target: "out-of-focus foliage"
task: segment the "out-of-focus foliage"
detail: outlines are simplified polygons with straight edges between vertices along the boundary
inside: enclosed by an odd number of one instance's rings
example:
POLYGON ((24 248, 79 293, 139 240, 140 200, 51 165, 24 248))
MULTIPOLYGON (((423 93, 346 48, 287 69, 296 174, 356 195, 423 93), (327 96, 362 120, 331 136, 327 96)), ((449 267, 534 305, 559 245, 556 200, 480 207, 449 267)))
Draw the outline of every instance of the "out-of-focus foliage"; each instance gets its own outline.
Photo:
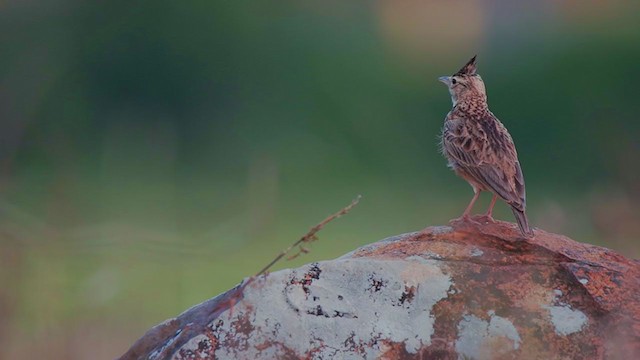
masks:
MULTIPOLYGON (((537 226, 638 256, 640 181, 640 89, 640 24, 638 6, 630 2, 470 2, 399 1, 350 2, 196 1, 88 2, 60 0, 47 2, 4 1, 0 6, 0 286, 0 357, 114 358, 152 325, 226 289, 257 270, 311 226, 361 193, 364 199, 352 213, 324 229, 312 253, 280 267, 337 256, 357 246, 393 234, 416 230, 458 216, 472 194, 467 184, 450 173, 438 151, 438 135, 451 100, 437 76, 453 73, 476 52, 492 110, 506 125, 515 139, 526 178, 531 222, 537 226)), ((496 215, 512 221, 510 212, 502 205, 496 215)))

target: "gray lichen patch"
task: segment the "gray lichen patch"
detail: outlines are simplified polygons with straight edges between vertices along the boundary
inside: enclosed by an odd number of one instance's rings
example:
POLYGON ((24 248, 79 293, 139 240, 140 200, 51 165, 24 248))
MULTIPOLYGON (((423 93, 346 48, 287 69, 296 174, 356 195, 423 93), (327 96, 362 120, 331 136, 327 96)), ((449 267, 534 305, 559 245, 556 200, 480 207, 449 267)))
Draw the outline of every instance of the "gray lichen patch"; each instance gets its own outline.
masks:
POLYGON ((496 315, 492 312, 489 312, 490 319, 487 321, 473 315, 465 315, 458 325, 458 338, 455 344, 456 350, 460 358, 487 359, 493 359, 497 355, 511 353, 518 350, 522 341, 517 330, 511 321, 505 318, 496 315))
POLYGON ((478 257, 483 255, 484 253, 483 251, 477 248, 475 248, 471 250, 470 255, 472 257, 478 257))
POLYGON ((433 263, 433 260, 440 260, 443 258, 441 255, 434 252, 425 252, 424 254, 420 255, 413 255, 406 257, 406 260, 410 261, 414 261, 424 263, 433 263))
MULTIPOLYGON (((212 333, 222 346, 216 352, 216 359, 236 359, 240 353, 243 358, 265 358, 265 353, 276 358, 293 354, 314 359, 329 358, 374 358, 382 353, 381 344, 386 342, 403 343, 407 353, 416 353, 421 347, 430 345, 435 320, 431 314, 432 306, 445 297, 452 284, 450 277, 444 273, 437 262, 388 261, 365 259, 345 259, 327 262, 311 264, 295 270, 284 270, 269 275, 262 284, 246 288, 244 300, 235 305, 232 316, 229 311, 222 314, 215 323, 210 326, 212 333)), ((196 345, 190 341, 189 346, 196 345)))
POLYGON ((552 323, 557 334, 566 336, 576 332, 581 331, 588 322, 587 316, 582 312, 576 309, 572 309, 569 305, 564 304, 557 306, 548 306, 546 307, 549 311, 552 323))
POLYGON ((438 235, 450 233, 454 230, 453 229, 451 226, 436 226, 431 228, 432 232, 432 234, 438 235))
POLYGON ((551 323, 553 324, 556 334, 564 336, 572 334, 581 331, 588 322, 588 317, 581 311, 577 309, 574 309, 569 305, 559 300, 562 293, 560 290, 554 290, 554 297, 552 304, 541 306, 549 311, 551 323))

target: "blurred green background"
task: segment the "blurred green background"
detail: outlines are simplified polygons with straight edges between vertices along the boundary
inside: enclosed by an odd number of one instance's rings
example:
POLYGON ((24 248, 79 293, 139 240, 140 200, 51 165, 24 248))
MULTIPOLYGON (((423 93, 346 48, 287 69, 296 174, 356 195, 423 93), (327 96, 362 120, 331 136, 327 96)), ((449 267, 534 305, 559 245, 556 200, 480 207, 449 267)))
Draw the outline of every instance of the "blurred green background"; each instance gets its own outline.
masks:
MULTIPOLYGON (((151 326, 231 287, 260 268, 312 226, 362 193, 359 207, 323 230, 311 253, 277 268, 337 257, 357 247, 391 235, 440 224, 460 215, 472 195, 470 187, 447 169, 436 145, 442 122, 451 105, 447 89, 435 78, 455 72, 476 52, 493 112, 506 124, 516 142, 526 178, 530 219, 535 226, 621 251, 627 256, 640 257, 640 118, 640 6, 631 2, 391 1, 97 1, 59 0, 40 2, 8 0, 0 3, 0 254, 0 358, 109 359, 120 355, 151 326)), ((513 222, 509 209, 500 203, 496 216, 513 222)), ((484 195, 476 210, 483 212, 490 196, 484 195)))

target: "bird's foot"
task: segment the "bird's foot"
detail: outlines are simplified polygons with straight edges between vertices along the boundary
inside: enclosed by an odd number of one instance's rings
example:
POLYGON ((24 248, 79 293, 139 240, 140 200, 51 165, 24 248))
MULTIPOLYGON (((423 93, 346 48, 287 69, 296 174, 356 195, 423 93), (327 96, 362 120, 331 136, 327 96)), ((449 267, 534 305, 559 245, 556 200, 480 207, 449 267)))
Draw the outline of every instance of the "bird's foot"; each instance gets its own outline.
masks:
POLYGON ((473 219, 477 222, 481 223, 482 224, 493 223, 491 224, 496 223, 496 220, 491 216, 493 215, 486 214, 482 215, 474 216, 473 219))
POLYGON ((467 214, 465 214, 461 216, 461 217, 453 219, 449 221, 450 224, 461 223, 469 223, 477 225, 482 225, 482 223, 476 220, 469 215, 467 214))

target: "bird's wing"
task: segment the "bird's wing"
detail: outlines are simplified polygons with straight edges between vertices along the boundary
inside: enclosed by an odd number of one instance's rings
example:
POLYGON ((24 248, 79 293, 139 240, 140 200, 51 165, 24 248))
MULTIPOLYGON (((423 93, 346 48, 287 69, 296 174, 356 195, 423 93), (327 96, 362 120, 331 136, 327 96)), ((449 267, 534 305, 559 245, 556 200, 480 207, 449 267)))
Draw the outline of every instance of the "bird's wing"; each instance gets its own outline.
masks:
POLYGON ((443 149, 456 165, 461 168, 479 183, 485 186, 504 200, 517 208, 523 210, 525 206, 525 189, 524 180, 513 141, 504 127, 496 118, 485 121, 465 121, 455 120, 446 122, 443 137, 443 149))

